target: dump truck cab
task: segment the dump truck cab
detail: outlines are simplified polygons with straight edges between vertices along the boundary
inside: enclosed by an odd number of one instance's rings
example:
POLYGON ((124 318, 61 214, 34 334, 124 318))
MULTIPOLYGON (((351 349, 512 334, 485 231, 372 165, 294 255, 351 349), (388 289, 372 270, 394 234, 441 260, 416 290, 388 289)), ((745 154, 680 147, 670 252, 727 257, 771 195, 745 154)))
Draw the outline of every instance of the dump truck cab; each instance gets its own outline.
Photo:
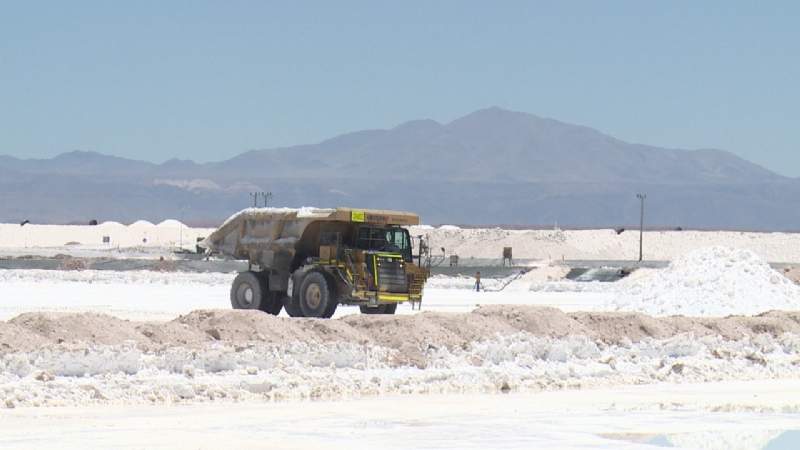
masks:
POLYGON ((235 309, 259 309, 276 315, 283 309, 292 317, 331 317, 339 304, 358 305, 364 314, 393 314, 399 303, 410 302, 418 306, 422 299, 422 290, 430 271, 414 263, 411 238, 406 226, 419 224, 419 218, 416 214, 394 211, 344 208, 328 209, 304 208, 295 210, 280 208, 251 208, 235 214, 205 240, 203 245, 210 250, 232 258, 249 261, 249 270, 238 275, 231 290, 231 302, 235 309))

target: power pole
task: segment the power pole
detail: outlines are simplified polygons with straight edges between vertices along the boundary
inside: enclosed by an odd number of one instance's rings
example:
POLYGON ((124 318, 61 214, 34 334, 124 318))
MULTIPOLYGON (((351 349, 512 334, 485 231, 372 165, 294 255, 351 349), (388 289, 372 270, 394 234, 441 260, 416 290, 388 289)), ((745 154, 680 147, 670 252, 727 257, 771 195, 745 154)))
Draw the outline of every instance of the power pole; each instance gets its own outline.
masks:
POLYGON ((258 207, 259 198, 263 198, 264 207, 267 207, 269 200, 271 200, 273 196, 272 192, 265 192, 250 192, 250 196, 253 202, 253 208, 258 207))
POLYGON ((179 233, 179 248, 183 249, 182 244, 182 230, 184 223, 184 219, 185 213, 187 206, 183 206, 180 211, 179 233))
POLYGON ((639 193, 635 196, 640 200, 640 227, 639 258, 639 262, 643 262, 643 238, 644 216, 644 202, 647 196, 643 193, 639 193))

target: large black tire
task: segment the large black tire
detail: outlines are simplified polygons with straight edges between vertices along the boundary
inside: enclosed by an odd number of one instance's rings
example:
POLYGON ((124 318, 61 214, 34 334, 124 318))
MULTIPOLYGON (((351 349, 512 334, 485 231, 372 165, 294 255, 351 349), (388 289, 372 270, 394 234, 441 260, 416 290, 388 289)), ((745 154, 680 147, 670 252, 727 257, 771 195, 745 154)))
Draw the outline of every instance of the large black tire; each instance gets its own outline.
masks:
POLYGON ((254 272, 250 271, 239 273, 234 280, 230 294, 231 302, 233 309, 261 309, 262 305, 265 301, 264 297, 267 291, 264 279, 254 272))
MULTIPOLYGON (((299 286, 293 286, 292 292, 292 296, 284 296, 282 300, 285 312, 291 317, 305 317, 299 305, 299 286)), ((301 283, 297 283, 298 285, 301 283)))
POLYGON ((363 305, 360 306, 360 310, 362 314, 395 314, 397 307, 397 303, 390 304, 379 305, 376 307, 371 307, 363 305))
POLYGON ((286 295, 281 293, 275 292, 270 292, 266 297, 266 301, 261 304, 261 310, 267 313, 275 316, 279 315, 284 306, 282 298, 286 295))
POLYGON ((298 301, 300 309, 305 317, 328 318, 332 316, 336 308, 336 300, 323 273, 316 271, 310 271, 303 277, 298 290, 298 301))
POLYGON ((283 307, 282 297, 282 293, 274 292, 269 290, 268 275, 266 272, 255 272, 261 281, 264 290, 262 299, 258 309, 272 315, 278 315, 283 307))
POLYGON ((331 296, 334 297, 330 303, 323 316, 323 318, 331 318, 334 314, 338 306, 338 302, 334 295, 331 296))

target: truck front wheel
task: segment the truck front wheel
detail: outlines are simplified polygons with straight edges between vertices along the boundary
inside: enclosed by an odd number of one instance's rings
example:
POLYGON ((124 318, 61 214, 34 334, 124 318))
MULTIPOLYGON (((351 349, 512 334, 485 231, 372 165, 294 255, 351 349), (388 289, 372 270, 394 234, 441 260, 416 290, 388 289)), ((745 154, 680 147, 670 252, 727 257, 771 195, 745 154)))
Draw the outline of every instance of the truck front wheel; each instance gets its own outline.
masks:
POLYGON ((266 292, 266 286, 262 279, 254 272, 249 271, 239 273, 234 280, 230 294, 231 302, 233 309, 260 309, 265 300, 266 292))
POLYGON ((303 278, 300 284, 298 295, 299 305, 304 317, 330 318, 336 310, 337 302, 332 293, 325 277, 322 273, 315 271, 307 273, 303 278))

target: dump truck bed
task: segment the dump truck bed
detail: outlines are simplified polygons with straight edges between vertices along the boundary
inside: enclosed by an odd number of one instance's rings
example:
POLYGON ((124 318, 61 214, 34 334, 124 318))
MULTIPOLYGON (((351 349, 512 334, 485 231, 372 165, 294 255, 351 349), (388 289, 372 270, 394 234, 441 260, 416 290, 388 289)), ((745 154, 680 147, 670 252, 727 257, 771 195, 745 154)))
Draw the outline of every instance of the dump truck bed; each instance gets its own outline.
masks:
POLYGON ((419 224, 419 217, 415 214, 407 212, 384 210, 341 208, 326 209, 318 208, 250 208, 242 210, 229 218, 203 241, 202 246, 212 251, 234 259, 246 260, 268 266, 284 266, 289 264, 306 229, 314 222, 339 222, 406 226, 419 224))

